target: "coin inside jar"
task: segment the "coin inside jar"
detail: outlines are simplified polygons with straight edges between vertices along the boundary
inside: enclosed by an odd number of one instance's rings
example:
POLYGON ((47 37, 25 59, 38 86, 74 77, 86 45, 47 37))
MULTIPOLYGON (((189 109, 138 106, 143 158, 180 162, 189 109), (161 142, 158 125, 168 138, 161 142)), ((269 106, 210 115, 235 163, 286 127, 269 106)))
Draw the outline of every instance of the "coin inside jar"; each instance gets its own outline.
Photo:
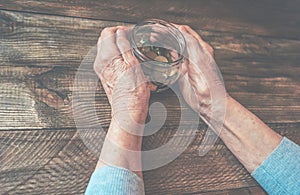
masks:
POLYGON ((173 62, 171 55, 171 51, 165 48, 153 46, 144 46, 138 49, 144 54, 144 55, 155 63, 148 62, 144 62, 142 65, 143 70, 145 74, 145 75, 149 76, 150 80, 156 84, 154 85, 165 85, 172 84, 174 80, 176 80, 178 72, 178 68, 176 66, 175 68, 168 64, 169 62, 173 62))
POLYGON ((183 60, 183 54, 185 51, 185 40, 183 36, 179 30, 174 26, 172 24, 162 20, 156 19, 149 19, 140 22, 133 28, 130 37, 130 43, 132 47, 132 51, 133 53, 141 63, 141 67, 146 77, 148 78, 150 86, 153 85, 152 91, 159 92, 163 91, 169 88, 169 85, 175 83, 179 76, 179 68, 183 60))
POLYGON ((160 62, 168 62, 168 59, 166 57, 162 56, 158 56, 153 59, 160 62))

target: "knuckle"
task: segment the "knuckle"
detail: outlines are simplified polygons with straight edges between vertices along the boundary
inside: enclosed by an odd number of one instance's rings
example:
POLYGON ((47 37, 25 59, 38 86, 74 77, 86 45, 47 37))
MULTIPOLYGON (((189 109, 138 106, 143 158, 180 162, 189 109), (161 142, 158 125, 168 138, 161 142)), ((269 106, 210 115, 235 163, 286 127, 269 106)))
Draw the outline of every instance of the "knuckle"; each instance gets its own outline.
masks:
POLYGON ((179 25, 178 28, 180 31, 185 31, 186 30, 184 26, 185 25, 179 25))
POLYGON ((121 29, 117 29, 116 32, 116 38, 119 39, 120 39, 121 36, 122 38, 123 30, 121 29))
POLYGON ((120 33, 124 32, 124 30, 125 29, 117 27, 117 31, 115 32, 120 33))
POLYGON ((101 36, 102 35, 108 32, 108 30, 109 32, 108 27, 104 28, 101 32, 101 36))
POLYGON ((183 25, 184 28, 188 30, 191 30, 191 27, 187 25, 183 25))
POLYGON ((119 25, 115 27, 119 30, 127 28, 126 27, 122 25, 119 25))
POLYGON ((107 27, 103 29, 101 33, 101 36, 105 35, 109 35, 114 34, 114 29, 113 31, 114 27, 107 27))
POLYGON ((213 54, 214 56, 214 49, 211 45, 207 44, 206 43, 206 48, 212 56, 213 54))

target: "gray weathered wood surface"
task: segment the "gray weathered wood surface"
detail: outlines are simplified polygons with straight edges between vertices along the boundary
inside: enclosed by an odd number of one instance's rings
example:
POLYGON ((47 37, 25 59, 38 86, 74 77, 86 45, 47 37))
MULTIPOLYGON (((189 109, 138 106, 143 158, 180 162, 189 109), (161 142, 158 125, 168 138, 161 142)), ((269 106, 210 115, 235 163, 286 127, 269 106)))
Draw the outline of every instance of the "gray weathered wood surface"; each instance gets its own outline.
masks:
MULTIPOLYGON (((230 94, 265 121, 271 128, 300 144, 300 55, 300 14, 298 1, 267 1, 251 3, 247 1, 152 1, 93 1, 17 1, 3 0, 0 5, 0 194, 82 194, 98 159, 84 144, 78 135, 72 114, 72 96, 74 80, 77 69, 88 51, 95 46, 100 31, 107 26, 122 25, 130 25, 143 18, 155 17, 192 25, 215 49, 215 56, 222 72, 227 89, 230 94)), ((146 194, 265 194, 221 141, 204 157, 198 157, 199 144, 205 132, 205 126, 201 123, 195 140, 183 154, 173 162, 161 168, 144 173, 146 194)), ((168 107, 168 116, 165 126, 157 134, 147 137, 144 142, 144 149, 154 148, 172 137, 179 119, 178 106, 175 94, 168 92, 153 96, 151 101, 160 101, 168 107)), ((96 97, 97 117, 106 129, 110 121, 110 109, 102 87, 98 86, 96 97)), ((80 93, 83 99, 89 100, 84 87, 80 93)), ((182 137, 189 133, 188 128, 182 137)), ((183 121, 188 125, 190 121, 183 121)))

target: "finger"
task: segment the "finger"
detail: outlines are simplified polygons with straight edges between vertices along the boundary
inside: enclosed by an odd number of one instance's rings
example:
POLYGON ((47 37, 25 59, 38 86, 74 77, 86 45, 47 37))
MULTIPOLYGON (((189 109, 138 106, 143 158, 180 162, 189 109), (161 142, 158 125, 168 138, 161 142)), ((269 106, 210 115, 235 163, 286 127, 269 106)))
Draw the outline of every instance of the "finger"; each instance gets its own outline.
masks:
POLYGON ((174 23, 171 23, 171 25, 175 26, 177 29, 181 26, 182 26, 182 25, 174 23))
POLYGON ((184 36, 186 40, 187 46, 187 50, 189 55, 189 59, 193 61, 192 63, 197 64, 198 64, 199 67, 205 65, 205 70, 212 69, 213 67, 214 66, 209 66, 210 63, 214 61, 212 54, 204 47, 201 45, 200 41, 196 37, 191 34, 191 28, 186 26, 179 26, 180 31, 181 31, 184 36))
POLYGON ((110 28, 105 28, 101 33, 101 35, 98 41, 98 49, 97 56, 101 64, 107 65, 113 58, 119 55, 120 55, 120 53, 117 47, 116 42, 116 32, 118 28, 116 27, 108 27, 110 28))
MULTIPOLYGON (((186 73, 187 73, 188 69, 189 60, 187 59, 189 58, 188 53, 190 52, 187 52, 184 57, 185 57, 184 61, 182 63, 179 67, 179 71, 181 75, 182 78, 186 73)), ((184 32, 182 32, 183 25, 175 24, 176 23, 171 23, 171 25, 175 26, 183 35, 185 38, 186 39, 187 39, 185 35, 183 34, 187 33, 185 29, 184 28, 184 32)), ((186 49, 189 50, 189 48, 186 49)))
POLYGON ((206 49, 212 56, 214 55, 214 51, 212 47, 209 44, 203 40, 201 36, 189 26, 185 25, 183 25, 183 27, 186 31, 197 39, 202 47, 206 49))
POLYGON ((205 75, 209 75, 214 68, 214 66, 210 63, 214 62, 213 57, 202 47, 197 39, 189 33, 185 27, 186 26, 179 26, 180 31, 181 31, 185 38, 187 44, 188 62, 190 62, 186 66, 188 72, 192 73, 196 73, 205 72, 205 75))
POLYGON ((114 46, 115 44, 115 34, 118 28, 119 27, 110 27, 103 29, 100 36, 98 40, 98 46, 100 46, 99 49, 100 49, 106 48, 106 52, 108 50, 115 50, 113 51, 118 52, 118 49, 115 47, 111 47, 114 46), (109 45, 110 47, 108 47, 109 45))
POLYGON ((191 26, 185 25, 180 25, 172 23, 172 25, 173 25, 182 32, 183 31, 188 33, 192 35, 201 43, 205 43, 201 36, 190 27, 191 26))
POLYGON ((214 55, 214 50, 211 45, 210 45, 202 39, 202 37, 195 31, 189 26, 187 25, 180 25, 172 23, 172 25, 173 25, 182 32, 183 30, 195 37, 199 42, 201 46, 207 50, 213 57, 214 55))
MULTIPOLYGON (((217 71, 216 70, 217 66, 213 57, 205 47, 203 47, 197 38, 191 34, 191 28, 187 28, 186 26, 183 26, 181 30, 185 36, 187 42, 190 64, 194 64, 193 65, 189 65, 187 68, 190 73, 195 73, 205 75, 207 76, 206 79, 210 80, 213 78, 220 78, 216 75, 217 71)), ((199 82, 200 83, 202 82, 198 79, 202 79, 198 76, 199 78, 195 77, 191 77, 195 80, 195 83, 199 82)))
MULTIPOLYGON (((114 35, 118 28, 118 26, 114 26, 116 27, 108 27, 103 29, 100 35, 99 40, 102 41, 106 39, 110 38, 114 35)), ((111 40, 112 43, 115 42, 114 39, 108 39, 111 40)))
POLYGON ((117 30, 116 37, 116 43, 119 50, 126 64, 127 68, 129 68, 138 64, 139 63, 136 57, 133 55, 131 46, 128 40, 128 34, 130 33, 130 29, 126 28, 120 28, 117 30))
POLYGON ((110 67, 111 63, 116 57, 120 55, 120 53, 116 45, 115 35, 116 33, 117 27, 108 27, 110 28, 106 28, 102 31, 100 36, 98 40, 97 49, 97 55, 94 63, 94 67, 95 71, 99 77, 104 87, 105 85, 106 87, 106 81, 110 79, 107 79, 112 77, 112 72, 110 67))
POLYGON ((196 38, 200 43, 200 44, 204 46, 205 43, 201 36, 196 32, 189 26, 187 25, 183 25, 182 28, 187 32, 196 38))
POLYGON ((99 75, 108 64, 109 66, 109 61, 112 60, 113 56, 118 55, 119 52, 116 46, 115 41, 115 32, 117 28, 115 27, 109 27, 111 28, 107 28, 103 29, 97 43, 97 53, 94 64, 94 68, 95 72, 99 75))
POLYGON ((201 47, 199 47, 199 43, 197 39, 193 36, 186 30, 185 26, 181 25, 177 28, 180 30, 184 37, 186 41, 187 47, 187 52, 189 56, 188 57, 192 59, 199 59, 198 54, 199 56, 199 49, 201 49, 201 47))
POLYGON ((118 28, 119 27, 108 27, 110 28, 105 28, 101 33, 101 35, 98 41, 97 55, 95 61, 94 65, 94 69, 98 76, 100 77, 101 81, 108 80, 109 80, 114 77, 113 76, 113 68, 111 67, 112 63, 115 59, 120 58, 120 52, 116 44, 116 32, 118 28))

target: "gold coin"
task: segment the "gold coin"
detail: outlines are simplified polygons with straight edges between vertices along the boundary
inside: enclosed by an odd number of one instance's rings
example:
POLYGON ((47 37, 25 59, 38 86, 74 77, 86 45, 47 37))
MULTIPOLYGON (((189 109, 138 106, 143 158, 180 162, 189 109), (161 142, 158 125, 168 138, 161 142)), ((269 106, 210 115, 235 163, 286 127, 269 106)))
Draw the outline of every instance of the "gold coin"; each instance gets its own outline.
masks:
POLYGON ((142 46, 142 51, 145 52, 149 52, 150 51, 150 47, 148 46, 144 46, 143 48, 142 46))
POLYGON ((166 57, 162 56, 158 56, 154 58, 155 61, 164 62, 168 62, 168 59, 166 57))
POLYGON ((155 52, 149 51, 144 53, 146 54, 145 55, 150 58, 153 59, 154 59, 158 56, 157 55, 155 52))

